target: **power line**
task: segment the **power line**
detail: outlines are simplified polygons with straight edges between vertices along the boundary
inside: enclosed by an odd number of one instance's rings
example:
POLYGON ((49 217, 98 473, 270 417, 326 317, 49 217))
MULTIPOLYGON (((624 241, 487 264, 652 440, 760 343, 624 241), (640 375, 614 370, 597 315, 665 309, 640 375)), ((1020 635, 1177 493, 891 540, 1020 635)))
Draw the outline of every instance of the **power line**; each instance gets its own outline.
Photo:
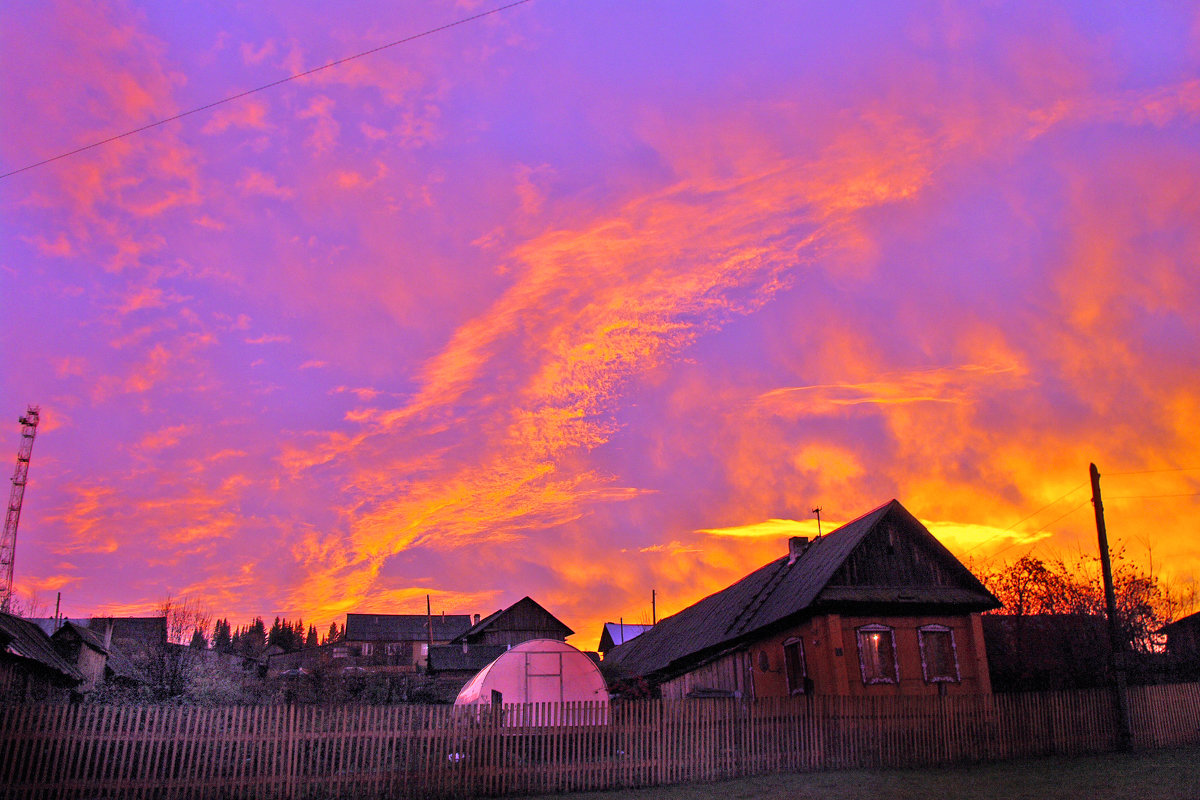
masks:
POLYGON ((364 51, 280 79, 188 110, 46 159, 0 174, 0 180, 31 169, 87 151, 118 140, 265 90, 396 46, 414 41, 528 3, 533 0, 515 0, 505 5, 482 12, 364 51))
MULTIPOLYGON (((1054 500, 998 532, 989 536, 970 548, 964 551, 964 555, 970 553, 1012 530, 1022 523, 1032 518, 1065 499, 1080 489, 1088 485, 1088 481, 1084 481, 1054 500)), ((1104 473, 1107 477, 1147 474, 1200 471, 1200 467, 1179 467, 1142 470, 1116 471, 1104 473)), ((1189 497, 1200 496, 1200 492, 1192 493, 1141 495, 1129 495, 1111 496, 1109 500, 1126 499, 1147 499, 1189 497)), ((1090 497, 1061 516, 1028 535, 1035 535, 1077 510, 1089 501, 1090 497)), ((1018 543, 1013 543, 992 554, 993 557, 1010 549, 1018 543)))
POLYGON ((1167 498, 1192 497, 1200 496, 1200 492, 1193 492, 1191 493, 1159 494, 1147 495, 1133 495, 1113 496, 1109 498, 1110 500, 1123 499, 1144 499, 1167 498))
POLYGON ((1117 476, 1128 475, 1151 474, 1174 472, 1181 472, 1200 471, 1200 467, 1180 467, 1178 468, 1167 468, 1129 471, 1109 472, 1105 473, 1105 476, 1117 476))
POLYGON ((1012 530, 1017 526, 1055 505, 1080 489, 1088 485, 1088 481, 1084 481, 1067 492, 1049 503, 1026 516, 999 532, 990 536, 964 552, 964 554, 969 553, 996 538, 1012 530))
MULTIPOLYGON (((1090 502, 1092 498, 1088 497, 1063 514, 1034 531, 1026 535, 1033 536, 1045 530, 1052 525, 1072 514, 1090 502)), ((1023 542, 1015 541, 992 554, 992 559, 1023 542)), ((985 541, 990 541, 994 536, 985 541)))

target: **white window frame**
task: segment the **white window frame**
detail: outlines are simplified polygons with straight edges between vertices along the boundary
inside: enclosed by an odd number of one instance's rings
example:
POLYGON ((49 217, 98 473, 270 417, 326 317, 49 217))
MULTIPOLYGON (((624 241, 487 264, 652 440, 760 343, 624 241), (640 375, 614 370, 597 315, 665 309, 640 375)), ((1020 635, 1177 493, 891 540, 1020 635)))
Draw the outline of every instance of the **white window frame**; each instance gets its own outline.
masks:
POLYGON ((925 683, 936 683, 940 682, 953 683, 961 683, 961 674, 959 662, 957 655, 957 642, 952 628, 943 625, 933 624, 918 627, 918 636, 920 647, 923 675, 925 683), (953 659, 953 676, 947 675, 931 675, 926 643, 927 634, 948 634, 950 638, 950 648, 953 659))
POLYGON ((899 661, 895 638, 895 632, 892 627, 880 624, 869 624, 856 628, 856 639, 860 665, 860 674, 864 685, 899 685, 899 661), (887 635, 890 646, 892 663, 891 674, 884 674, 884 665, 880 664, 878 670, 872 669, 872 674, 868 676, 868 667, 864 644, 869 641, 868 637, 882 636, 887 635))

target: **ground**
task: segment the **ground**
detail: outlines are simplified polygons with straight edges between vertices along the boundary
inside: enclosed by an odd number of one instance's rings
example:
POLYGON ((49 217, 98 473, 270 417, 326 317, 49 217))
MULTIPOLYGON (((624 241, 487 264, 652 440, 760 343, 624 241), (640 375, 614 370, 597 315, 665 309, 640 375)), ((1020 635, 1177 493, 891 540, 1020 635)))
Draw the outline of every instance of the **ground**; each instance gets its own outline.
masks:
POLYGON ((906 770, 869 770, 775 775, 712 783, 570 795, 573 800, 697 800, 716 797, 726 800, 819 800, 930 800, 949 797, 958 800, 1196 800, 1200 800, 1200 746, 1186 748, 1080 757, 1033 759, 978 765, 906 770))

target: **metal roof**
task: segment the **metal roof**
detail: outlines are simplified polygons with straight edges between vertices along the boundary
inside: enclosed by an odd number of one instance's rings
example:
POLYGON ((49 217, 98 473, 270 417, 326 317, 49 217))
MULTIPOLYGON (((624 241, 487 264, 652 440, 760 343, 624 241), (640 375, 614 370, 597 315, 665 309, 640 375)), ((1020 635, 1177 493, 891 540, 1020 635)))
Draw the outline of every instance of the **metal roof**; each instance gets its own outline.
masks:
POLYGON ((897 591, 872 587, 829 587, 828 595, 824 591, 834 575, 866 537, 882 521, 891 515, 908 529, 928 537, 927 546, 954 561, 964 575, 961 588, 941 587, 927 591, 906 589, 904 600, 914 603, 977 605, 981 609, 998 605, 972 575, 895 499, 824 536, 815 538, 793 562, 788 555, 767 564, 732 585, 661 621, 650 630, 609 651, 605 659, 639 675, 666 674, 675 668, 720 652, 752 637, 756 632, 812 611, 815 602, 897 602, 897 591))
POLYGON ((446 641, 451 640, 471 627, 471 616, 466 614, 438 615, 429 616, 422 614, 396 615, 347 613, 345 640, 350 641, 383 641, 388 642, 411 641, 424 641, 430 637, 430 621, 432 625, 432 638, 436 641, 446 641))
POLYGON ((647 624, 640 624, 605 622, 602 634, 606 634, 614 646, 631 640, 645 631, 649 630, 654 626, 647 624))

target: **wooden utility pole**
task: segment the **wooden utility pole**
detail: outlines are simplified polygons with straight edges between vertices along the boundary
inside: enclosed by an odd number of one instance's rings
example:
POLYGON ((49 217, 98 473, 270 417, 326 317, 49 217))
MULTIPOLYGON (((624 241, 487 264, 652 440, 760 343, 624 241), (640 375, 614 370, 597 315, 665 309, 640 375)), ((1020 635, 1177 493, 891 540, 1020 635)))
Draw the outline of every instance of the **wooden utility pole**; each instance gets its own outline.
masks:
POLYGON ((656 625, 656 590, 652 588, 652 625, 656 625))
POLYGON ((1126 677, 1126 657, 1127 645, 1121 632, 1117 613, 1116 598, 1099 481, 1100 475, 1096 466, 1093 462, 1089 469, 1102 570, 1111 653, 1111 664, 1114 675, 1114 691, 1118 714, 1119 732, 1119 747, 1126 752, 1132 748, 1132 736, 1126 677))
POLYGON ((427 646, 425 666, 428 670, 429 658, 433 645, 433 639, 432 620, 430 595, 427 594, 427 646))

